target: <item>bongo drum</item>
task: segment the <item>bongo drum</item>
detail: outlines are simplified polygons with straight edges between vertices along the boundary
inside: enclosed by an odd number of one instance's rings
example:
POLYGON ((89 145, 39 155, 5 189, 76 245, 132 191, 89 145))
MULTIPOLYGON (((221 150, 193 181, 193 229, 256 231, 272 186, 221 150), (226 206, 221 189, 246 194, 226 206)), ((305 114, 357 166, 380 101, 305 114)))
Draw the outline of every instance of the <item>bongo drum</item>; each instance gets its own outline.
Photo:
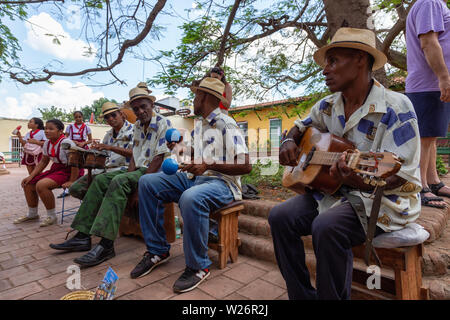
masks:
POLYGON ((68 153, 68 166, 78 167, 79 168, 83 168, 84 166, 84 157, 82 152, 76 150, 70 149, 68 153))
POLYGON ((84 167, 87 168, 94 168, 103 169, 105 166, 107 155, 106 153, 97 150, 91 149, 92 150, 88 150, 84 153, 86 154, 85 158, 84 167))

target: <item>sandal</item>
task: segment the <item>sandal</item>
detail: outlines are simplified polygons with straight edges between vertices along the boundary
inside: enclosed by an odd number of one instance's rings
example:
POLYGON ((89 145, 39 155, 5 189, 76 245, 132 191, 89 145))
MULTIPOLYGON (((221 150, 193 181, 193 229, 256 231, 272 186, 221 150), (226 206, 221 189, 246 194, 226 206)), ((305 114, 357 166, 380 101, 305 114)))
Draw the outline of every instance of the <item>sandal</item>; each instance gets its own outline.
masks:
POLYGON ((429 197, 425 196, 425 193, 432 193, 431 189, 429 188, 424 188, 419 192, 421 193, 420 198, 421 196, 421 203, 424 207, 425 206, 442 209, 446 208, 446 206, 445 204, 441 205, 435 204, 430 203, 430 202, 439 201, 441 202, 444 201, 442 198, 438 197, 429 197))
POLYGON ((441 181, 437 184, 429 184, 429 186, 431 190, 432 193, 438 196, 443 196, 449 198, 450 198, 450 194, 446 193, 439 192, 439 190, 443 187, 445 187, 445 184, 441 181))

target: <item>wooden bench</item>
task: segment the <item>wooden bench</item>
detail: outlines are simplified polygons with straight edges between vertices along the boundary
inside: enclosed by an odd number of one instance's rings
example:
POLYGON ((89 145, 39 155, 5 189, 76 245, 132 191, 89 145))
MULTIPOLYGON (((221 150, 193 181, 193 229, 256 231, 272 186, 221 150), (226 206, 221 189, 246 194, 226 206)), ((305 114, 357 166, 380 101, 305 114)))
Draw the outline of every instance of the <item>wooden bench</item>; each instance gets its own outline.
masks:
MULTIPOLYGON (((218 222, 218 241, 214 242, 208 241, 209 248, 217 251, 219 255, 218 266, 221 269, 225 268, 229 256, 232 263, 236 262, 238 255, 238 248, 240 244, 240 240, 238 237, 238 217, 244 206, 242 201, 237 201, 211 213, 210 217, 218 222)), ((138 212, 132 210, 128 202, 123 216, 119 230, 119 235, 134 235, 143 238, 139 222, 138 212)), ((166 233, 168 243, 174 242, 176 238, 175 225, 174 203, 165 204, 164 219, 164 226, 166 233)))
POLYGON ((238 248, 240 245, 240 240, 238 236, 238 217, 241 211, 244 210, 244 206, 243 201, 236 201, 211 213, 210 217, 218 222, 218 239, 217 243, 209 241, 208 244, 209 248, 217 251, 219 255, 219 269, 225 268, 229 256, 232 263, 237 262, 238 252, 238 248))
MULTIPOLYGON (((130 235, 137 236, 143 238, 143 235, 140 227, 138 210, 134 210, 131 206, 129 200, 124 212, 119 229, 119 235, 130 235)), ((176 239, 175 218, 174 207, 174 203, 168 203, 164 205, 164 226, 166 233, 166 238, 169 243, 173 243, 176 239)))
MULTIPOLYGON (((381 273, 381 289, 368 289, 367 284, 367 279, 372 275, 363 270, 355 266, 353 272, 353 283, 352 290, 356 290, 358 294, 371 299, 387 299, 410 300, 429 300, 429 290, 422 287, 422 267, 421 269, 423 250, 423 244, 413 246, 389 249, 385 248, 377 248, 376 250, 382 264, 381 273), (390 275, 382 273, 385 268, 389 268, 392 271, 390 275)), ((361 245, 353 248, 354 258, 363 259, 364 255, 365 246, 361 245)), ((372 256, 372 264, 376 265, 375 261, 372 256)))

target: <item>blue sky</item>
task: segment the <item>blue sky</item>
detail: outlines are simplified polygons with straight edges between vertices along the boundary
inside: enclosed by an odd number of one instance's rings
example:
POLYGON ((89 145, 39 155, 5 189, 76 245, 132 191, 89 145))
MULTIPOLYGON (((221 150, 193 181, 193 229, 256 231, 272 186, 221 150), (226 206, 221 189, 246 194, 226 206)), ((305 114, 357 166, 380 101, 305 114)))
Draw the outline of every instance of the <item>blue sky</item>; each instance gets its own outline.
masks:
MULTIPOLYGON (((23 85, 5 77, 0 85, 0 103, 3 107, 0 111, 0 116, 12 118, 28 118, 39 115, 38 107, 44 107, 53 105, 70 110, 89 105, 96 99, 103 97, 116 100, 120 102, 128 98, 128 91, 140 81, 150 78, 159 70, 159 66, 150 61, 143 61, 135 58, 128 52, 121 63, 113 70, 118 77, 126 82, 128 86, 118 84, 102 87, 88 86, 111 82, 112 76, 107 72, 98 72, 90 80, 80 77, 52 77, 53 85, 45 83, 36 83, 29 85, 23 85)), ((58 17, 49 5, 42 5, 39 11, 30 11, 27 22, 17 21, 8 23, 11 29, 19 40, 22 48, 20 55, 22 65, 38 68, 47 63, 52 63, 55 70, 62 67, 56 60, 61 62, 65 71, 77 71, 95 66, 96 59, 83 57, 83 51, 86 44, 81 41, 79 23, 68 13, 63 21, 57 21, 58 17), (66 37, 59 37, 62 45, 53 45, 52 38, 46 34, 64 34, 66 37)), ((175 48, 181 37, 181 30, 177 27, 183 23, 182 19, 161 14, 156 18, 156 23, 166 28, 160 41, 151 40, 151 47, 158 49, 166 49, 175 48)), ((187 18, 185 10, 192 7, 192 1, 173 0, 166 3, 166 9, 171 3, 178 14, 187 18)), ((162 88, 152 90, 158 99, 165 97, 162 88)), ((181 90, 176 97, 183 98, 187 94, 181 90)), ((144 47, 142 51, 146 56, 149 49, 144 47)))

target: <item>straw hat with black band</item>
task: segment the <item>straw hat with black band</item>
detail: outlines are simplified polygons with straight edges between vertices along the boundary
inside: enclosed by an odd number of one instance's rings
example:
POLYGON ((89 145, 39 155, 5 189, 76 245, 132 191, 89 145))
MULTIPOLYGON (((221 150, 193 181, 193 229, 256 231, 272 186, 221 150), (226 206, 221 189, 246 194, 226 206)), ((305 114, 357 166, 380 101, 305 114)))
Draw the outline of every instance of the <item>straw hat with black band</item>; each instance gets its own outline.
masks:
POLYGON ((135 116, 133 111, 129 109, 124 106, 120 107, 116 104, 113 102, 105 102, 102 106, 102 110, 100 115, 99 118, 104 120, 104 116, 111 113, 118 111, 120 111, 125 115, 127 120, 131 123, 135 123, 136 119, 136 116, 135 116))
POLYGON ((373 31, 365 29, 349 28, 341 28, 337 30, 330 43, 317 50, 314 54, 314 61, 323 68, 325 67, 325 59, 326 53, 329 49, 338 47, 356 49, 364 51, 373 56, 374 62, 372 69, 374 71, 383 67, 387 63, 387 58, 384 53, 376 49, 376 37, 373 31))
POLYGON ((190 87, 191 91, 195 93, 199 90, 206 92, 220 99, 222 103, 226 102, 226 100, 224 96, 223 98, 223 93, 225 89, 225 86, 219 79, 210 77, 205 77, 207 78, 202 79, 198 86, 194 85, 190 87))
POLYGON ((140 98, 145 98, 150 100, 153 102, 157 101, 156 100, 156 97, 152 95, 149 95, 149 89, 147 88, 143 88, 142 86, 140 87, 136 87, 130 90, 129 93, 129 103, 131 106, 131 102, 140 98))

